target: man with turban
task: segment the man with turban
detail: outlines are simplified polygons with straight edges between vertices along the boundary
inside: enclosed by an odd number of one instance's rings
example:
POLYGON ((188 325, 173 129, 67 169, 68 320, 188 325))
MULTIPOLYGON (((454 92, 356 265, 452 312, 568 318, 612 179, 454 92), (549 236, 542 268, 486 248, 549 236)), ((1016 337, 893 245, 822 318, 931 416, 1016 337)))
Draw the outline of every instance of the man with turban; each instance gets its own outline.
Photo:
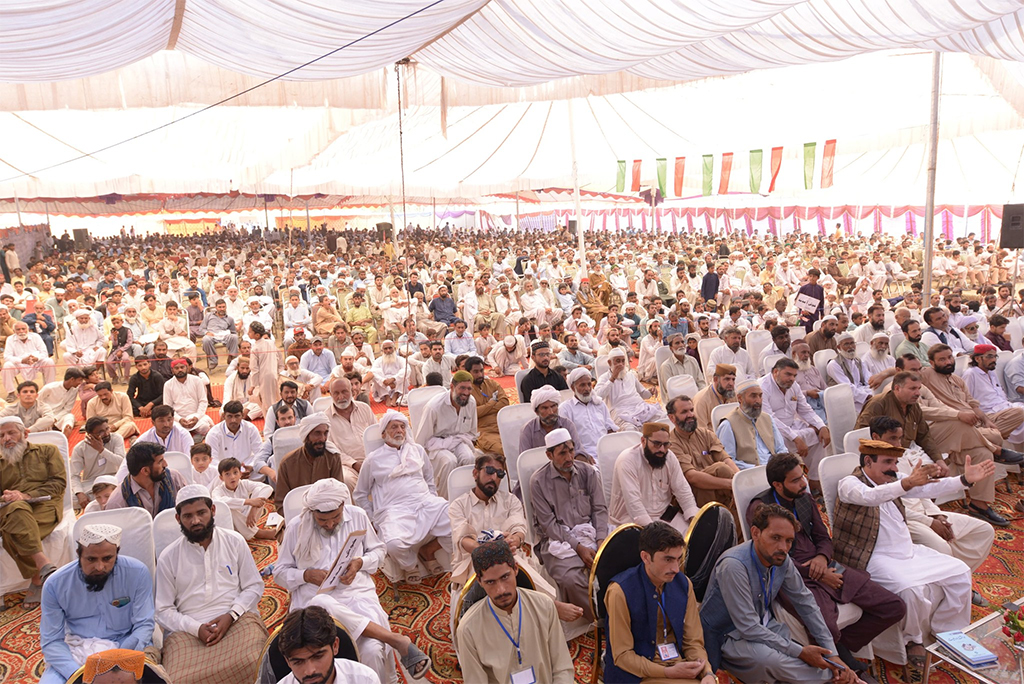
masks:
POLYGON ((656 520, 663 520, 684 534, 698 510, 692 491, 684 476, 678 459, 669 453, 671 427, 668 423, 648 422, 643 425, 640 443, 621 452, 615 461, 612 479, 612 492, 608 510, 610 523, 614 527, 629 523, 645 526, 656 520))
POLYGON ((323 413, 314 413, 303 418, 299 423, 299 435, 302 446, 286 455, 278 465, 278 476, 274 499, 277 509, 282 510, 285 496, 293 488, 311 484, 325 478, 333 478, 341 482, 345 482, 345 475, 340 455, 329 439, 331 424, 330 419, 323 413))
POLYGON ((520 431, 519 444, 520 452, 530 449, 545 446, 545 436, 555 429, 562 428, 568 430, 574 444, 578 444, 580 440, 573 422, 559 415, 559 409, 561 398, 560 392, 549 386, 542 386, 533 392, 529 401, 536 417, 525 423, 520 431))
POLYGON ((406 360, 396 353, 395 343, 391 340, 385 340, 381 342, 381 356, 375 360, 372 366, 372 389, 374 400, 378 402, 383 401, 387 407, 394 407, 399 405, 403 402, 409 382, 406 360))
POLYGON ((360 472, 354 498, 356 504, 366 511, 385 545, 389 556, 406 575, 415 571, 419 559, 432 574, 441 571, 435 556, 440 549, 451 552, 451 527, 448 515, 448 502, 437 495, 434 472, 425 449, 411 439, 407 416, 390 409, 381 419, 381 431, 384 445, 367 455, 360 472))
POLYGON ((606 403, 616 424, 622 430, 638 430, 646 422, 667 420, 667 416, 663 408, 658 404, 647 403, 646 399, 657 396, 657 390, 649 390, 640 383, 633 371, 629 370, 625 350, 617 347, 608 354, 609 369, 599 377, 594 393, 606 403))
POLYGON ((856 343, 852 335, 846 331, 836 336, 837 346, 837 357, 828 362, 826 369, 826 381, 829 386, 842 385, 850 385, 853 395, 855 409, 858 413, 874 392, 868 382, 869 376, 856 352, 856 343))
POLYGON ((107 353, 107 342, 97 327, 92 315, 92 310, 88 308, 80 308, 76 314, 76 324, 70 327, 65 343, 66 354, 62 357, 65 364, 81 366, 98 364, 103 362, 107 353))
POLYGON ((84 527, 77 541, 77 562, 70 563, 57 570, 47 581, 43 591, 40 630, 40 643, 46 667, 39 684, 64 684, 92 653, 119 648, 140 651, 151 646, 154 626, 153 580, 146 565, 137 559, 121 554, 122 528, 107 524, 91 524, 84 527))
POLYGON ((567 382, 573 393, 573 397, 559 405, 558 410, 560 416, 571 425, 578 426, 577 432, 578 442, 573 441, 578 453, 586 455, 595 463, 597 459, 597 443, 602 436, 617 431, 618 427, 612 419, 609 409, 603 401, 597 400, 593 393, 594 382, 591 372, 582 366, 569 372, 567 382))
POLYGON ((430 400, 424 409, 415 438, 416 442, 424 447, 428 453, 434 475, 436 488, 439 495, 447 499, 448 476, 457 466, 473 464, 475 458, 474 443, 477 437, 477 412, 476 403, 472 396, 473 376, 463 369, 454 373, 449 391, 439 394, 430 400))
POLYGON ((501 344, 497 344, 492 347, 487 359, 488 364, 492 367, 494 376, 501 377, 508 375, 513 375, 527 366, 528 362, 525 343, 521 336, 507 335, 501 344))
POLYGON ((342 482, 329 478, 314 483, 302 496, 302 512, 288 523, 275 569, 275 580, 291 594, 290 610, 298 610, 315 604, 325 609, 343 625, 356 642, 361 662, 375 671, 383 683, 394 678, 393 648, 402 654, 403 663, 414 676, 429 669, 430 661, 408 638, 391 631, 387 615, 381 606, 372 577, 385 560, 386 548, 376 534, 365 511, 351 504, 349 490, 342 482), (353 554, 345 569, 333 567, 347 541, 353 533, 355 542, 353 554))

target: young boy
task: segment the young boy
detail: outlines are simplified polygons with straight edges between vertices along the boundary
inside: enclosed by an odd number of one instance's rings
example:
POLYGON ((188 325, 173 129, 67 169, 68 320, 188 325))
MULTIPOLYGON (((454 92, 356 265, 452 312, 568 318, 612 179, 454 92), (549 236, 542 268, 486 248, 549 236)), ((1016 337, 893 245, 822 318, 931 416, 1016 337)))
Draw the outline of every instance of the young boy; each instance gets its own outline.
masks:
POLYGON ((267 529, 260 529, 257 525, 261 513, 274 491, 270 485, 242 478, 242 463, 234 458, 227 458, 219 462, 217 469, 220 477, 220 482, 211 492, 215 499, 223 499, 231 511, 235 530, 247 540, 254 539, 274 539, 277 531, 267 529))
POLYGON ((92 486, 91 491, 93 500, 88 503, 85 508, 85 513, 105 510, 106 503, 118 485, 118 481, 116 477, 111 475, 102 475, 97 477, 92 486))
POLYGON ((213 461, 211 447, 205 443, 197 443, 190 448, 190 458, 192 466, 191 481, 196 484, 201 484, 212 490, 218 483, 218 471, 219 461, 213 461))

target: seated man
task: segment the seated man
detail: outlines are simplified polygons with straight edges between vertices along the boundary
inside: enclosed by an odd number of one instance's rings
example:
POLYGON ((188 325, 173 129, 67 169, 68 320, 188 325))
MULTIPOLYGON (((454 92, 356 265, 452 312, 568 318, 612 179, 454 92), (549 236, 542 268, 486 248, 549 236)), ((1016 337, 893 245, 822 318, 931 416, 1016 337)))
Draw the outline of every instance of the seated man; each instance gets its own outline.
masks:
POLYGON ((104 510, 132 507, 142 507, 154 517, 161 511, 173 508, 176 494, 186 484, 185 475, 168 467, 166 463, 165 450, 162 445, 144 441, 140 439, 128 450, 123 468, 119 469, 120 484, 108 500, 104 510), (121 475, 126 470, 126 475, 121 475))
POLYGON ((162 667, 153 663, 144 652, 126 649, 111 649, 88 655, 82 670, 81 681, 85 684, 147 684, 154 683, 165 684, 170 681, 162 667))
POLYGON ((30 444, 27 440, 28 431, 21 419, 15 416, 0 417, 0 499, 5 505, 0 510, 0 542, 17 566, 22 578, 30 580, 30 587, 23 604, 27 610, 39 605, 43 582, 57 569, 43 551, 42 542, 60 523, 63 515, 63 501, 67 480, 63 458, 55 445, 30 444), (49 497, 44 501, 28 502, 36 497, 49 497))
POLYGON ((291 380, 299 386, 299 397, 312 403, 321 396, 321 387, 324 382, 324 378, 310 371, 302 369, 300 365, 299 357, 290 353, 285 359, 284 366, 279 372, 278 381, 291 380))
POLYGON ((48 406, 38 401, 38 387, 34 382, 24 381, 18 385, 16 398, 14 403, 0 410, 0 417, 18 417, 27 428, 29 432, 44 432, 52 429, 55 421, 54 417, 48 406))
POLYGON ((228 401, 222 406, 223 420, 212 428, 206 435, 205 443, 211 448, 213 462, 234 458, 244 466, 243 476, 263 482, 267 477, 276 482, 276 472, 264 463, 257 465, 255 456, 262 443, 259 431, 251 422, 243 420, 243 404, 238 401, 228 401))
POLYGON ((87 308, 79 308, 75 314, 76 324, 69 327, 67 338, 64 343, 66 352, 62 357, 63 362, 69 365, 86 366, 103 363, 106 357, 107 341, 97 327, 92 315, 92 311, 87 308))
POLYGON ((73 448, 70 459, 70 476, 72 492, 76 499, 75 508, 81 510, 87 506, 91 499, 91 490, 96 479, 103 475, 116 475, 126 456, 124 440, 120 435, 111 432, 109 422, 106 418, 94 417, 87 421, 85 427, 85 438, 73 448))
POLYGON ((614 527, 629 523, 645 526, 654 520, 663 520, 681 532, 685 532, 698 509, 690 488, 683 474, 677 457, 669 458, 670 426, 665 423, 645 423, 640 443, 623 451, 616 459, 612 479, 612 493, 608 510, 610 523, 614 527))
POLYGON ((55 376, 55 365, 40 335, 29 331, 28 325, 22 321, 14 322, 14 335, 7 338, 3 351, 2 381, 10 403, 15 389, 18 374, 26 381, 32 381, 41 373, 43 377, 43 384, 53 383, 55 376))
POLYGON ((263 417, 263 410, 259 403, 259 389, 255 376, 251 376, 251 359, 247 356, 241 356, 234 363, 236 367, 232 370, 230 366, 226 374, 222 396, 225 405, 235 400, 243 405, 243 418, 253 421, 263 417))
POLYGON ((547 434, 545 446, 549 462, 535 472, 529 484, 535 520, 528 521, 535 526, 536 550, 543 564, 557 586, 561 587, 568 601, 581 608, 585 619, 593 620, 588 591, 589 573, 597 551, 608 532, 607 510, 600 478, 593 467, 575 459, 576 449, 567 430, 559 429, 547 434))
POLYGON ((174 408, 161 404, 153 408, 152 413, 153 427, 138 437, 135 443, 143 443, 147 442, 159 444, 167 451, 174 451, 188 454, 194 441, 190 433, 175 421, 174 408))
POLYGON ((183 358, 176 358, 171 362, 173 377, 167 380, 163 388, 163 404, 174 408, 176 421, 193 435, 196 441, 201 441, 213 426, 213 419, 206 414, 209 407, 205 383, 197 376, 188 373, 188 362, 183 358))
MULTIPOLYGON (((908 526, 913 542, 930 548, 963 561, 974 573, 989 555, 995 534, 992 526, 983 521, 965 514, 942 511, 931 498, 902 498, 908 526)), ((883 441, 898 447, 903 447, 903 428, 899 421, 881 414, 870 421, 871 439, 883 441)), ((916 462, 934 463, 919 445, 912 443, 900 460, 898 471, 909 476, 916 462)), ((987 606, 987 602, 975 589, 972 593, 973 605, 987 606)), ((936 464, 940 478, 949 473, 946 464, 940 460, 936 464)))
POLYGON ((850 684, 859 681, 850 669, 834 664, 835 645, 813 597, 801 579, 796 564, 789 554, 799 524, 791 512, 774 503, 761 506, 751 521, 751 541, 736 546, 722 554, 715 566, 700 611, 709 663, 712 669, 724 668, 744 682, 834 682, 838 684, 850 684), (815 645, 802 646, 791 639, 788 628, 775 618, 773 604, 781 593, 793 607, 815 645), (759 584, 752 584, 755 576, 759 584))
POLYGON ((1004 440, 1016 445, 1024 441, 1024 407, 1015 406, 1007 400, 1005 391, 996 372, 998 351, 995 346, 987 344, 977 344, 970 353, 971 360, 969 368, 964 372, 962 379, 968 392, 978 403, 982 411, 995 424, 1004 440))
POLYGON ((276 421, 276 411, 282 405, 290 405, 293 409, 298 422, 313 412, 311 403, 299 397, 299 386, 291 380, 285 380, 278 385, 281 399, 272 405, 267 411, 263 433, 264 438, 269 438, 277 428, 276 421))
POLYGON ((868 374, 856 353, 856 343, 853 338, 852 334, 844 332, 836 336, 837 342, 837 357, 828 362, 826 369, 826 381, 829 386, 840 385, 848 385, 852 388, 855 410, 859 412, 868 399, 873 395, 873 391, 868 382, 868 374))
POLYGON ((503 448, 497 422, 497 413, 511 403, 503 387, 493 379, 486 376, 484 360, 478 356, 471 356, 464 364, 464 368, 473 377, 472 396, 476 405, 478 434, 475 447, 479 450, 489 454, 503 455, 503 448))
POLYGON ((76 421, 73 410, 78 397, 78 389, 85 380, 85 375, 79 367, 69 367, 64 371, 64 380, 50 382, 41 388, 38 396, 38 400, 49 407, 55 418, 54 429, 64 432, 65 436, 69 436, 76 421))
POLYGON ((552 353, 548 342, 536 341, 531 346, 531 355, 533 363, 533 368, 529 370, 520 383, 520 391, 525 401, 530 401, 533 391, 543 386, 549 386, 559 391, 569 388, 560 374, 554 372, 551 368, 552 353))
POLYGON ((361 662, 375 671, 383 683, 395 676, 393 649, 400 652, 404 664, 414 677, 425 674, 431 662, 408 638, 391 632, 387 615, 381 607, 372 576, 382 564, 385 556, 385 546, 378 538, 366 513, 360 508, 347 503, 351 496, 343 483, 329 478, 316 482, 303 494, 301 514, 290 521, 286 529, 275 571, 275 578, 290 594, 292 612, 312 605, 322 607, 344 626, 356 642, 361 662), (353 532, 366 532, 357 540, 353 559, 331 586, 325 586, 330 569, 353 532))
POLYGON ((698 426, 693 401, 685 395, 671 399, 667 406, 669 419, 674 427, 670 434, 669 450, 679 462, 682 473, 691 489, 696 504, 699 508, 712 501, 717 501, 728 507, 733 508, 732 478, 740 469, 727 453, 715 433, 708 429, 698 426))
POLYGON ((644 423, 663 421, 667 419, 664 409, 658 404, 647 403, 646 399, 657 396, 657 388, 650 390, 642 385, 633 371, 628 368, 625 352, 620 349, 615 349, 608 355, 609 370, 600 376, 593 392, 606 403, 616 424, 620 430, 639 430, 644 423))
POLYGON ((111 429, 124 439, 128 439, 140 433, 134 419, 131 401, 125 393, 113 391, 111 384, 107 382, 100 382, 93 388, 97 396, 87 404, 86 411, 86 420, 95 417, 107 418, 111 429))
POLYGON ((120 554, 122 530, 117 526, 105 524, 85 525, 77 543, 77 560, 64 566, 50 577, 43 590, 40 629, 40 645, 46 667, 39 684, 62 684, 69 680, 90 653, 115 648, 141 651, 151 646, 154 626, 153 580, 146 565, 132 557, 120 554), (87 652, 81 643, 85 640, 95 640, 87 652))
POLYGON ((716 433, 725 450, 741 470, 766 464, 771 456, 786 451, 786 445, 770 414, 762 411, 762 389, 756 380, 748 380, 737 386, 736 395, 739 406, 728 413, 718 426, 716 433))
POLYGON ((754 498, 745 513, 748 522, 754 518, 758 509, 767 504, 775 503, 791 512, 800 524, 789 554, 817 605, 843 662, 863 677, 866 667, 853 656, 853 652, 860 650, 890 626, 899 622, 905 614, 905 605, 900 598, 871 580, 867 572, 840 565, 833 560, 833 543, 816 503, 809 493, 804 464, 798 455, 783 453, 771 457, 765 469, 769 487, 754 498), (838 605, 852 603, 863 610, 860 619, 840 630, 838 623, 838 605))
POLYGON ((819 418, 824 422, 826 418, 823 401, 823 393, 827 385, 812 361, 810 347, 803 339, 792 342, 791 349, 793 360, 798 364, 797 383, 804 394, 806 400, 819 418))
POLYGON ((333 402, 324 413, 330 421, 329 441, 333 450, 341 456, 343 479, 351 492, 355 488, 359 470, 365 458, 363 435, 366 429, 376 423, 376 417, 367 403, 354 399, 353 381, 345 377, 334 379, 330 384, 330 396, 333 402))
POLYGON ((575 396, 569 400, 559 404, 558 413, 566 422, 574 427, 578 425, 577 435, 580 441, 574 441, 578 454, 583 454, 594 464, 597 460, 597 444, 602 436, 617 431, 618 427, 612 419, 609 409, 603 401, 595 400, 593 393, 594 381, 591 373, 587 368, 578 367, 568 374, 567 383, 575 396))
POLYGON ((695 414, 699 426, 711 430, 715 429, 711 422, 711 414, 715 406, 735 402, 736 368, 728 364, 718 364, 709 384, 693 397, 695 414))
POLYGON ((971 598, 971 571, 963 562, 912 542, 902 505, 902 497, 934 497, 960 493, 974 482, 993 473, 996 466, 991 460, 972 465, 970 455, 965 458, 964 473, 959 477, 938 478, 938 466, 917 463, 907 478, 897 472, 897 463, 904 450, 881 441, 860 440, 860 467, 839 482, 834 524, 835 560, 849 567, 868 571, 874 581, 902 598, 907 607, 903 630, 908 655, 917 667, 924 666, 924 641, 939 632, 964 629, 970 622, 971 598))
POLYGON ((667 337, 667 343, 672 351, 672 356, 662 363, 658 371, 659 392, 664 401, 668 399, 667 383, 670 378, 683 375, 691 376, 696 383, 698 391, 704 388, 707 384, 704 375, 701 371, 698 361, 686 353, 686 346, 685 337, 681 334, 677 333, 667 337))
POLYGON ((452 374, 457 370, 455 366, 455 356, 445 353, 443 342, 437 341, 430 342, 430 358, 425 361, 420 372, 425 376, 430 373, 439 373, 442 378, 442 385, 447 388, 450 387, 452 374))
POLYGON ((715 348, 708 357, 705 375, 708 380, 714 375, 715 367, 720 363, 725 363, 735 368, 738 379, 742 380, 748 378, 757 377, 758 373, 754 365, 754 361, 746 350, 741 347, 743 335, 739 328, 730 324, 719 331, 719 337, 726 343, 722 346, 715 348))
POLYGON ((608 647, 605 653, 605 682, 638 680, 647 681, 684 680, 701 684, 717 684, 718 680, 708 662, 698 605, 691 584, 680 570, 685 544, 683 534, 661 521, 654 521, 643 527, 639 541, 641 563, 613 577, 604 597, 608 613, 608 647))
POLYGON ((324 684, 380 684, 379 678, 373 670, 359 662, 336 657, 340 646, 334 619, 327 611, 317 605, 289 613, 285 618, 278 636, 278 648, 292 672, 278 684, 299 684, 303 682, 320 682, 324 684))
POLYGON ((533 392, 530 401, 536 417, 525 423, 520 431, 519 442, 520 452, 530 449, 545 446, 545 436, 555 429, 562 428, 568 430, 575 446, 580 441, 575 427, 570 420, 561 416, 559 410, 561 396, 559 392, 550 386, 542 386, 533 392))
POLYGON ((299 421, 299 436, 302 446, 286 455, 277 465, 277 480, 274 497, 276 509, 283 510, 284 497, 295 487, 310 485, 321 479, 330 477, 344 482, 344 472, 340 455, 330 440, 330 421, 324 413, 313 413, 299 421))
POLYGON ((800 387, 796 382, 799 366, 792 359, 782 358, 775 365, 769 374, 760 381, 762 391, 764 411, 771 416, 773 424, 784 439, 787 450, 795 451, 807 463, 812 486, 816 489, 818 465, 831 441, 829 429, 808 404, 800 387))
POLYGON ((365 510, 387 548, 388 554, 406 574, 415 570, 418 558, 430 573, 439 572, 441 568, 435 557, 439 550, 451 551, 451 532, 447 501, 436 495, 435 479, 431 465, 424 448, 408 437, 409 425, 407 416, 390 409, 380 420, 382 437, 385 444, 367 456, 359 473, 358 483, 353 495, 356 505, 365 510))
POLYGON ((211 371, 217 367, 218 361, 217 344, 223 344, 227 349, 227 361, 228 365, 238 354, 238 339, 236 321, 227 312, 227 302, 223 299, 217 299, 214 305, 214 310, 206 312, 198 331, 203 349, 207 357, 208 369, 211 371))
POLYGON ((473 568, 488 599, 477 601, 461 619, 457 632, 457 655, 465 682, 477 684, 504 684, 508 682, 533 682, 548 684, 573 684, 575 670, 562 632, 554 602, 542 593, 516 587, 517 565, 511 549, 505 540, 496 540, 481 545, 472 551, 473 568), (510 635, 514 630, 517 635, 515 642, 510 635))
POLYGON ((868 384, 873 390, 877 390, 887 379, 895 375, 899 371, 895 367, 895 359, 890 353, 890 336, 884 332, 878 332, 873 335, 869 341, 869 351, 861 357, 861 363, 868 380, 868 384))
POLYGON ((445 352, 450 355, 455 356, 462 354, 476 354, 476 348, 472 333, 467 331, 467 325, 465 321, 461 319, 456 319, 453 324, 453 330, 446 335, 444 339, 445 352))
POLYGON ((253 655, 262 651, 269 636, 257 608, 264 589, 264 583, 247 544, 241 535, 233 530, 216 527, 214 521, 215 507, 208 489, 202 485, 187 485, 177 492, 174 509, 183 534, 161 552, 157 563, 155 605, 156 620, 164 632, 162 664, 173 681, 200 684, 250 684, 253 680, 253 655))
POLYGON ((501 377, 512 375, 528 366, 528 361, 525 343, 520 336, 506 335, 501 344, 496 344, 491 348, 486 361, 492 368, 494 377, 501 377))
POLYGON ((409 373, 407 367, 407 361, 396 353, 395 342, 386 339, 380 344, 381 356, 376 359, 372 366, 372 390, 374 401, 382 402, 388 407, 395 407, 405 403, 405 395, 409 385, 409 373))
POLYGON ((458 466, 472 464, 475 459, 473 444, 477 437, 477 418, 476 403, 472 396, 473 379, 470 373, 460 370, 453 375, 450 390, 430 399, 423 411, 415 441, 424 446, 429 457, 438 495, 447 499, 448 475, 458 466))

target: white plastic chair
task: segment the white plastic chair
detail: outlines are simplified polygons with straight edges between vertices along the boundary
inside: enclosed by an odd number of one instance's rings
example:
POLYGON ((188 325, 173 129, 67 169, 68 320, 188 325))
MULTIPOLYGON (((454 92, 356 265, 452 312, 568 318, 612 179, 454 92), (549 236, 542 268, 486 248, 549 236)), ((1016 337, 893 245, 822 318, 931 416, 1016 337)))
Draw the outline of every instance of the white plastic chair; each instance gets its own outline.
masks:
POLYGON ((689 375, 679 375, 669 378, 666 384, 666 395, 664 398, 665 404, 673 398, 681 396, 689 396, 692 400, 698 391, 697 382, 689 375))
POLYGON ((85 513, 75 521, 71 538, 71 548, 73 553, 86 525, 105 524, 114 525, 122 529, 121 553, 144 563, 149 570, 151 577, 155 577, 155 567, 156 559, 154 542, 153 521, 148 511, 138 507, 105 510, 85 513))
POLYGON ((702 368, 707 370, 708 364, 708 360, 713 350, 717 348, 725 345, 724 341, 719 338, 712 338, 708 339, 702 339, 698 341, 698 355, 700 359, 702 368))
POLYGON ((739 402, 731 402, 715 406, 712 410, 711 417, 712 429, 716 431, 720 422, 733 410, 739 407, 739 402))
POLYGON ((409 417, 411 432, 409 436, 411 438, 416 434, 419 426, 422 413, 426 405, 435 397, 441 394, 447 393, 450 391, 444 387, 431 386, 416 388, 410 391, 407 396, 409 417))
POLYGON ((303 485, 289 490, 284 499, 281 513, 285 520, 287 525, 292 519, 300 514, 302 509, 302 498, 304 494, 312 485, 303 485))
POLYGON ((285 456, 302 446, 302 442, 299 436, 300 427, 295 425, 276 429, 272 436, 273 438, 273 456, 276 467, 280 467, 281 462, 285 456))
POLYGON ((829 428, 832 445, 844 444, 845 436, 855 427, 857 416, 851 385, 836 385, 823 390, 823 403, 826 414, 826 422, 829 428))
POLYGON ((454 501, 467 492, 473 489, 475 482, 473 478, 474 465, 459 466, 450 472, 448 479, 448 495, 449 501, 454 501))
POLYGON ((670 358, 672 357, 672 349, 666 344, 661 345, 663 346, 657 348, 655 354, 655 364, 656 370, 660 378, 660 372, 662 364, 670 358))
POLYGON ((521 389, 522 381, 529 372, 528 368, 527 370, 517 370, 514 377, 515 381, 515 386, 518 398, 520 403, 525 403, 526 401, 521 389))
POLYGON ((362 437, 364 449, 364 454, 368 455, 385 445, 385 443, 382 437, 381 427, 377 422, 366 427, 362 437))
POLYGON ((597 462, 606 502, 611 501, 612 485, 612 479, 615 461, 623 451, 640 443, 641 433, 636 431, 624 431, 613 433, 608 433, 599 438, 597 446, 597 462))
POLYGON ((527 539, 532 545, 537 543, 532 501, 531 479, 534 473, 549 462, 545 448, 539 447, 527 450, 522 453, 519 460, 520 473, 522 477, 521 491, 525 515, 527 522, 527 539))
POLYGON ((903 332, 894 332, 890 337, 890 354, 896 357, 896 350, 899 346, 906 338, 903 332))
POLYGON ((805 328, 802 326, 794 326, 790 328, 790 337, 791 341, 805 338, 807 333, 805 328))
POLYGON ((189 455, 182 452, 174 451, 168 451, 164 453, 167 466, 182 476, 187 483, 193 483, 193 471, 189 455))
POLYGON ((836 351, 832 349, 825 349, 817 351, 813 356, 813 363, 816 368, 823 379, 827 380, 827 373, 826 369, 827 365, 831 360, 835 359, 838 355, 836 351))
POLYGON ((859 453, 859 439, 870 439, 870 428, 866 427, 849 431, 845 436, 843 440, 843 449, 845 453, 859 453))
POLYGON ((573 390, 571 389, 559 390, 560 396, 559 404, 561 404, 571 400, 574 396, 573 390))
POLYGON ((609 372, 610 362, 607 355, 600 355, 595 358, 595 363, 594 365, 596 378, 598 379, 605 373, 609 372))
POLYGON ((732 480, 732 488, 744 541, 751 539, 749 525, 746 518, 746 513, 751 501, 768 487, 765 471, 766 466, 758 466, 742 470, 735 474, 732 480))
POLYGON ((869 352, 871 347, 869 342, 857 342, 855 348, 855 352, 858 358, 861 358, 869 352))
POLYGON ((970 360, 970 356, 966 354, 963 354, 955 358, 955 365, 954 374, 961 378, 969 366, 970 360))
POLYGON ((1024 332, 1022 330, 1019 318, 1012 318, 1007 326, 1006 334, 1010 339, 1012 349, 1016 351, 1019 350, 1024 349, 1024 332))
POLYGON ((174 509, 167 509, 159 513, 152 521, 152 527, 154 542, 154 551, 157 562, 165 549, 181 536, 180 526, 176 518, 176 514, 174 509))
POLYGON ((314 413, 319 412, 325 412, 333 405, 333 399, 329 396, 321 396, 313 401, 312 406, 312 410, 314 413))
POLYGON ((834 510, 837 499, 838 483, 841 479, 853 473, 854 469, 859 466, 859 453, 843 453, 823 458, 819 465, 819 479, 826 506, 826 510, 830 521, 835 521, 834 510))
POLYGON ((762 375, 766 375, 770 374, 774 366, 781 358, 785 358, 785 354, 773 354, 763 358, 762 369, 762 375))
POLYGON ((746 349, 751 359, 756 362, 763 351, 771 345, 772 340, 770 331, 762 330, 750 330, 746 336, 746 349))
POLYGON ((497 414, 497 422, 503 450, 511 479, 518 481, 518 460, 520 455, 519 442, 520 433, 524 425, 536 416, 530 404, 514 404, 501 408, 497 414))

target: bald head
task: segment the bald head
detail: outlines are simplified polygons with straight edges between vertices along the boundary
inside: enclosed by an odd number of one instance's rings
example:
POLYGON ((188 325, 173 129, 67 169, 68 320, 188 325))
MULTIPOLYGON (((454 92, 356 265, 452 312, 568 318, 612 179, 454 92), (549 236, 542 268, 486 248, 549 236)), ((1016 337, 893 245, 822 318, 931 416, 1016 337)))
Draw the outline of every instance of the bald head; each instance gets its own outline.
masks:
POLYGON ((335 409, 344 411, 350 408, 352 401, 352 384, 346 377, 341 377, 336 379, 331 384, 330 391, 331 396, 335 409))

